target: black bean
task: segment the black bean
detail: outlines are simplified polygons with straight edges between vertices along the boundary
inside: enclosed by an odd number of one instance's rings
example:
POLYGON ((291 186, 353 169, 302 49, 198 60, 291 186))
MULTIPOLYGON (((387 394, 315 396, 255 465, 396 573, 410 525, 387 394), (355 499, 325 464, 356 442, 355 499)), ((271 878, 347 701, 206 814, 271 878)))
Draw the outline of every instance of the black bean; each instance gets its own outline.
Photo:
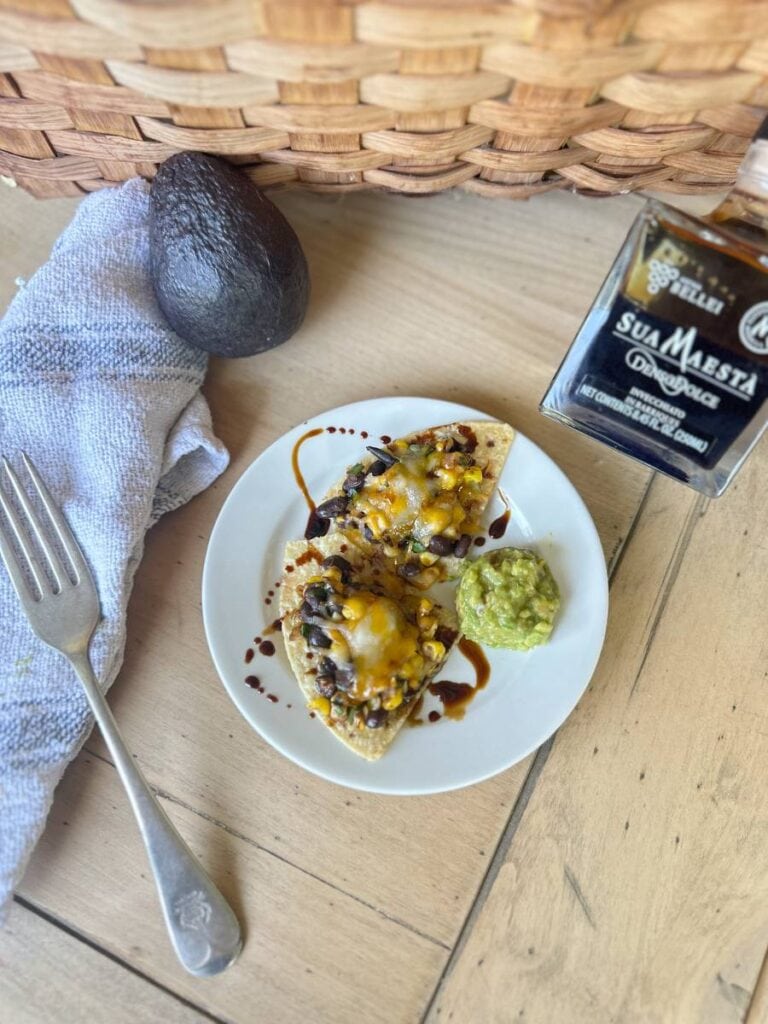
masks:
POLYGON ((304 598, 306 603, 319 614, 321 612, 329 596, 329 590, 324 583, 314 583, 307 586, 304 592, 304 598))
POLYGON ((337 668, 335 676, 335 682, 338 689, 345 692, 351 688, 355 680, 353 667, 349 666, 337 668))
POLYGON ((300 608, 300 617, 302 622, 308 622, 310 621, 319 614, 318 610, 312 606, 309 602, 304 600, 300 608))
POLYGON ((377 477, 383 474, 388 468, 386 464, 382 460, 377 460, 371 464, 369 471, 372 476, 377 477))
POLYGON ((430 539, 428 547, 429 552, 439 556, 450 555, 454 550, 455 541, 450 538, 440 535, 436 535, 430 539))
POLYGON ((385 723, 387 718, 387 713, 384 709, 380 708, 379 709, 368 711, 365 721, 366 727, 373 729, 382 727, 385 723))
POLYGON ((336 691, 336 685, 333 676, 329 675, 322 675, 318 674, 315 679, 315 688, 320 695, 329 698, 333 696, 336 691))
POLYGON ((363 487, 365 480, 365 474, 362 472, 354 474, 349 474, 345 479, 342 485, 343 491, 348 494, 352 491, 358 491, 363 487))
POLYGON ((445 625, 441 625, 437 627, 435 634, 435 639, 442 643, 448 649, 455 641, 458 635, 458 632, 445 625))
POLYGON ((327 569, 333 567, 339 570, 342 582, 347 583, 352 572, 352 566, 342 555, 332 555, 323 560, 322 567, 327 569))
POLYGON ((327 500, 315 508, 315 514, 321 519, 331 519, 343 514, 347 509, 349 502, 349 498, 345 495, 338 495, 327 500))
POLYGON ((311 625, 307 627, 305 636, 310 646, 322 648, 329 648, 331 645, 331 640, 322 629, 316 626, 311 625))
POLYGON ((316 509, 310 513, 306 526, 304 535, 305 539, 310 540, 324 536, 328 533, 330 526, 330 521, 322 519, 317 513, 316 509))
POLYGON ((460 539, 456 542, 453 553, 458 558, 465 558, 472 542, 472 537, 467 533, 461 535, 460 539))
POLYGON ((410 562, 406 562, 398 567, 397 571, 400 576, 407 578, 409 578, 419 574, 422 568, 420 563, 410 562))
POLYGON ((399 461, 398 459, 388 451, 374 446, 366 446, 367 450, 380 462, 384 463, 385 468, 389 468, 399 461))
POLYGON ((363 535, 368 542, 373 542, 375 539, 374 535, 367 523, 363 523, 362 530, 363 535))
POLYGON ((319 673, 332 676, 336 673, 336 665, 334 661, 327 656, 323 656, 319 661, 318 667, 319 673))

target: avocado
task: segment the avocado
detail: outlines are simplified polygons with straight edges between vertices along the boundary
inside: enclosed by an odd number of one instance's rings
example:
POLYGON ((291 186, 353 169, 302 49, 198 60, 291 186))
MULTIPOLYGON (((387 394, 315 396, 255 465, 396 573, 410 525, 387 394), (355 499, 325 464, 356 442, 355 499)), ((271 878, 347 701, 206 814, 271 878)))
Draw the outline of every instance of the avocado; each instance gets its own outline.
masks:
POLYGON ((302 323, 308 303, 310 284, 306 260, 297 236, 284 216, 241 170, 221 159, 201 153, 183 152, 171 157, 159 167, 150 191, 150 269, 154 290, 160 307, 172 328, 191 345, 220 356, 243 357, 277 346, 292 336, 302 323))

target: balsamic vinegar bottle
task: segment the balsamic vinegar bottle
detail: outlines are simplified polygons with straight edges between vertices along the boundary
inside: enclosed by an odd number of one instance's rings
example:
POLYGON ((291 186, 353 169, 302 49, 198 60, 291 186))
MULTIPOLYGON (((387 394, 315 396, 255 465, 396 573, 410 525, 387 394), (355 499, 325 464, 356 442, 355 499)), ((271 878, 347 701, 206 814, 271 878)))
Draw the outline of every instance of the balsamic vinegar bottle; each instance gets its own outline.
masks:
POLYGON ((635 221, 612 268, 540 406, 543 413, 573 427, 712 497, 723 493, 768 422, 768 118, 748 149, 733 191, 713 213, 704 218, 692 217, 660 202, 649 200, 635 221))

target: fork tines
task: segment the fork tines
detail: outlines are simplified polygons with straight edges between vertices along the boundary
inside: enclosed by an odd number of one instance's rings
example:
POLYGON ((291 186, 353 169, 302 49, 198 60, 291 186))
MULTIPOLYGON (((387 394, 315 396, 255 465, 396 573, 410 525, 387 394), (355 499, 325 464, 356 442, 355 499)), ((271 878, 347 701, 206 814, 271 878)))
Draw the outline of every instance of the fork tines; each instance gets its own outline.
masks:
POLYGON ((0 504, 5 522, 0 518, 0 553, 13 583, 20 597, 38 600, 47 593, 59 593, 66 588, 78 584, 88 570, 80 549, 66 521, 54 502, 38 471, 25 453, 21 457, 32 485, 31 490, 45 513, 45 517, 34 507, 17 474, 6 458, 2 459, 6 480, 10 483, 16 504, 4 487, 0 485, 0 504), (34 580, 38 593, 34 593, 28 582, 34 580))

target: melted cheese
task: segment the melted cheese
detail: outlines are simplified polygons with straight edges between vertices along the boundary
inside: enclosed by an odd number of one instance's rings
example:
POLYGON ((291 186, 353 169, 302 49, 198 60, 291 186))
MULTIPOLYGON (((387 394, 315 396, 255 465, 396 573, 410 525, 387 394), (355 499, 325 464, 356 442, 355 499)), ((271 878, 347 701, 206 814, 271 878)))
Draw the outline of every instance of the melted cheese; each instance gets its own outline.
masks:
POLYGON ((380 507, 387 510, 391 520, 389 529, 396 533, 400 530, 409 528, 431 496, 429 481, 426 476, 426 465, 424 460, 412 459, 395 465, 383 476, 377 479, 381 481, 379 486, 373 489, 372 499, 380 507))
POLYGON ((467 513, 477 495, 477 473, 482 477, 480 466, 465 467, 460 453, 437 450, 427 455, 405 452, 399 455, 399 461, 380 476, 369 478, 358 506, 376 540, 389 538, 396 543, 409 535, 426 547, 433 536, 440 533, 456 540, 468 528, 467 513))
POLYGON ((364 701, 394 686, 394 677, 399 675, 418 676, 423 670, 423 660, 418 651, 419 629, 407 621, 402 611, 392 599, 367 592, 360 592, 356 595, 365 602, 365 611, 358 619, 338 624, 338 630, 344 637, 355 672, 355 683, 352 694, 356 700, 364 701))

